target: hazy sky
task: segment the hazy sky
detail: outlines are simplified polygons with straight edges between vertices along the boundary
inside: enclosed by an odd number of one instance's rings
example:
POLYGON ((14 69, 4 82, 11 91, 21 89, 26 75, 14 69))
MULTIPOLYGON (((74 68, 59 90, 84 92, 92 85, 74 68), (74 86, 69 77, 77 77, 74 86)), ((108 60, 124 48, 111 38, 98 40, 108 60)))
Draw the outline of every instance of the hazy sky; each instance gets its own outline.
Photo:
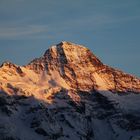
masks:
POLYGON ((74 42, 75 43, 84 45, 91 49, 104 63, 135 75, 140 77, 140 0, 0 0, 0 63, 6 60, 10 60, 14 63, 22 65, 27 64, 31 60, 36 57, 40 57, 50 45, 56 44, 62 41, 62 40, 74 42))

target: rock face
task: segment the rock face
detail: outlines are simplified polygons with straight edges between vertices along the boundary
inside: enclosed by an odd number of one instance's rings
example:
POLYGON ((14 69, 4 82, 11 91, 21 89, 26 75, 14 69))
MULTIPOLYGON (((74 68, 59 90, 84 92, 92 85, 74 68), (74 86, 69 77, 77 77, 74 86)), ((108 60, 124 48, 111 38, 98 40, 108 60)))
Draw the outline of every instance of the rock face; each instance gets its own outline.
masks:
POLYGON ((114 92, 133 92, 131 91, 138 93, 140 92, 140 80, 137 78, 133 76, 124 73, 118 70, 116 70, 103 64, 90 50, 83 46, 82 46, 67 42, 61 42, 61 43, 55 46, 53 46, 45 52, 44 56, 38 59, 33 60, 27 67, 33 70, 38 73, 42 73, 40 72, 45 71, 49 74, 53 74, 53 70, 58 72, 60 77, 62 77, 65 81, 71 88, 78 89, 86 91, 87 90, 88 91, 99 88, 98 87, 98 86, 95 79, 99 78, 103 81, 102 82, 106 84, 106 87, 103 88, 103 90, 110 90, 114 92))
POLYGON ((48 74, 53 75, 53 71, 57 71, 59 74, 59 76, 63 78, 68 85, 72 88, 84 90, 92 90, 95 84, 94 83, 94 77, 93 79, 92 73, 93 73, 101 67, 103 66, 103 65, 98 58, 91 53, 87 48, 66 42, 61 42, 61 43, 55 46, 53 46, 45 52, 44 56, 38 59, 33 60, 27 67, 29 67, 36 72, 40 73, 44 70, 48 74), (86 67, 86 71, 85 69, 86 67))
POLYGON ((140 109, 139 105, 140 95, 140 80, 133 76, 105 65, 88 49, 86 47, 68 42, 62 42, 49 48, 42 57, 35 59, 25 66, 18 66, 9 62, 3 63, 0 68, 0 140, 52 140, 123 140, 121 139, 130 140, 138 138, 140 133, 140 109))

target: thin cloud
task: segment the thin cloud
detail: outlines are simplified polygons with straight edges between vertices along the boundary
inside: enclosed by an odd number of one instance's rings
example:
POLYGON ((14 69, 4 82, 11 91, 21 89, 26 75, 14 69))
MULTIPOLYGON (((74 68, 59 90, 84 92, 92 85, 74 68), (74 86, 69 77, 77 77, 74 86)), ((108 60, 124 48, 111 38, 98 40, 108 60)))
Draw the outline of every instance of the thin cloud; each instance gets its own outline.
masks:
MULTIPOLYGON (((140 16, 139 15, 123 17, 114 17, 113 15, 103 14, 97 14, 93 15, 79 18, 72 20, 74 19, 70 19, 62 22, 61 21, 57 22, 57 26, 59 26, 59 29, 55 28, 55 25, 54 28, 53 27, 52 31, 55 30, 64 31, 68 29, 74 29, 72 30, 77 29, 75 30, 80 29, 80 30, 84 29, 84 27, 87 29, 92 27, 92 29, 96 29, 101 30, 108 28, 112 28, 120 25, 121 24, 128 22, 129 22, 140 19, 140 16)), ((49 28, 52 28, 50 27, 54 24, 52 24, 49 28)))
POLYGON ((45 25, 27 25, 23 27, 19 26, 15 27, 14 26, 10 27, 4 26, 5 27, 1 26, 0 27, 0 39, 12 39, 16 38, 16 39, 20 38, 29 37, 36 35, 38 35, 42 33, 47 32, 47 26, 45 25))

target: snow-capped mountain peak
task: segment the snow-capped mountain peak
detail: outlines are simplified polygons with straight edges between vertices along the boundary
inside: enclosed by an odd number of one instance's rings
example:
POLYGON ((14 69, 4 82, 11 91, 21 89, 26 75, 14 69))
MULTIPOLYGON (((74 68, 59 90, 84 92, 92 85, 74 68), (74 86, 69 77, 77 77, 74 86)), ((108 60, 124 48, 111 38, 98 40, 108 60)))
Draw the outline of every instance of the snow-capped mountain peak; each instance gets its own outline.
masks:
POLYGON ((68 42, 64 41, 60 43, 52 46, 46 51, 42 57, 34 59, 27 66, 18 66, 10 62, 6 62, 1 65, 0 70, 0 115, 0 129, 1 139, 24 140, 46 140, 44 139, 53 140, 99 140, 103 139, 108 140, 118 140, 135 138, 140 132, 140 114, 138 106, 139 106, 140 92, 140 79, 105 65, 86 47, 68 42))
POLYGON ((98 86, 96 80, 107 84, 103 84, 101 85, 106 85, 106 88, 102 88, 103 90, 107 90, 106 89, 114 91, 119 92, 117 91, 123 92, 123 91, 127 92, 131 91, 135 92, 139 92, 140 90, 140 80, 137 78, 133 76, 127 74, 121 71, 117 70, 105 65, 87 48, 83 46, 64 41, 56 45, 51 47, 45 52, 44 56, 34 60, 25 67, 27 67, 33 70, 38 73, 42 73, 40 72, 45 71, 49 74, 54 73, 54 71, 58 73, 58 77, 59 77, 63 78, 68 85, 73 88, 78 88, 82 90, 92 90, 97 88, 98 86))

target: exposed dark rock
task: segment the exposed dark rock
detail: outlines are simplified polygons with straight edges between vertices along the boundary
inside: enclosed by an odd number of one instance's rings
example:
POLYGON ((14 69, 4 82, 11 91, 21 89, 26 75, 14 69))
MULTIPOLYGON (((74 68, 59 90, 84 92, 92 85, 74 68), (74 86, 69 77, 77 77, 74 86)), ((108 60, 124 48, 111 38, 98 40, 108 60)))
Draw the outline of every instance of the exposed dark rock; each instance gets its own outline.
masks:
POLYGON ((35 132, 40 135, 47 136, 48 135, 46 131, 42 128, 39 128, 35 129, 35 132))

